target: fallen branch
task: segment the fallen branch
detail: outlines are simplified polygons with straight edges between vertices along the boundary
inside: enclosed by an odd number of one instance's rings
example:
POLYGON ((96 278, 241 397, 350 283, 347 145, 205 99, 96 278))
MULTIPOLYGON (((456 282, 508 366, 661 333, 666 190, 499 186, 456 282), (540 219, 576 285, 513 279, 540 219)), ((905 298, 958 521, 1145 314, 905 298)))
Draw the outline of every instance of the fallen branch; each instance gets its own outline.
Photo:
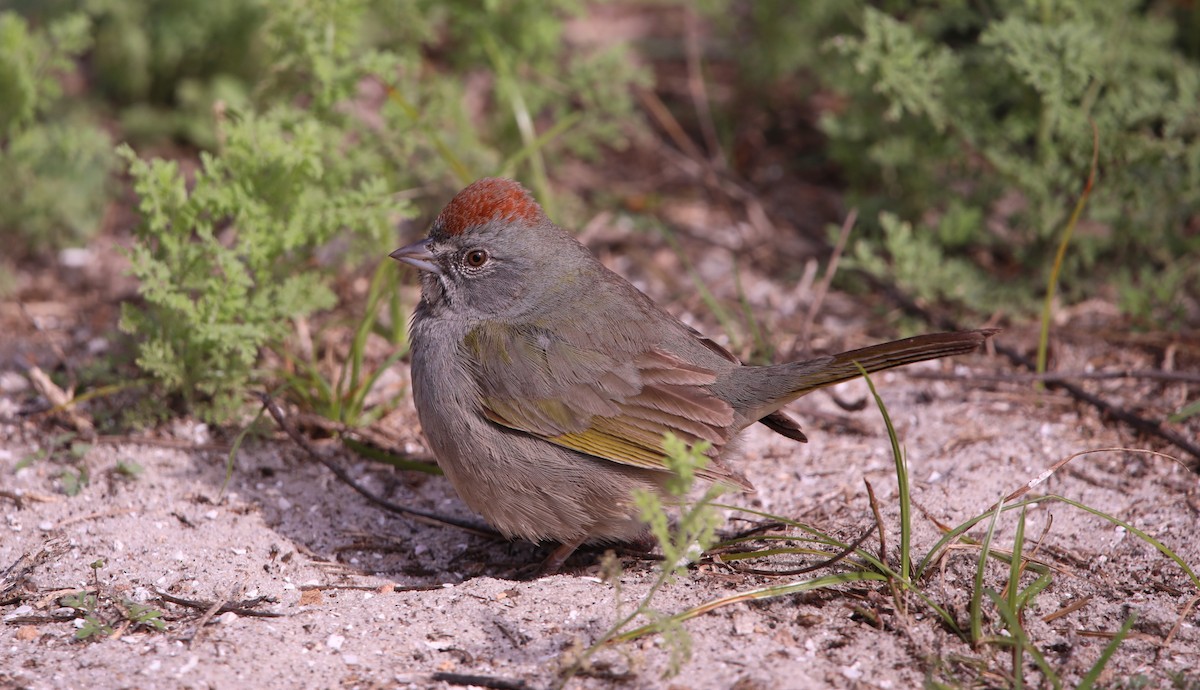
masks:
POLYGON ((369 501, 390 512, 396 513, 421 523, 437 526, 451 526, 476 535, 496 539, 502 538, 497 532, 465 520, 461 520, 411 508, 394 503, 371 492, 357 482, 341 467, 318 452, 306 438, 297 432, 287 420, 283 412, 269 394, 261 393, 260 397, 265 408, 284 432, 313 459, 325 466, 340 480, 349 486, 369 501))

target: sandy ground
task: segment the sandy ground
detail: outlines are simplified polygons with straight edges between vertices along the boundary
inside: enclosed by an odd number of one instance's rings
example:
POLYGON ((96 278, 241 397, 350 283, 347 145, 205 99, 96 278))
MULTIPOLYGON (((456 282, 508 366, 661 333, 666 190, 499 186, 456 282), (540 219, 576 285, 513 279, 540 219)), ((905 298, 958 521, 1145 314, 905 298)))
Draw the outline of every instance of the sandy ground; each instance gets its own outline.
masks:
MULTIPOLYGON (((616 588, 600 579, 597 554, 581 554, 564 574, 533 581, 509 579, 544 552, 400 518, 371 505, 284 438, 256 442, 242 452, 223 499, 224 453, 201 425, 179 421, 170 435, 145 444, 130 439, 96 442, 82 456, 91 480, 75 497, 63 494, 64 453, 37 459, 47 440, 44 425, 0 425, 0 569, 51 544, 60 551, 33 569, 0 612, 0 686, 37 688, 448 687, 435 673, 476 674, 535 689, 551 685, 566 651, 594 641, 617 617, 616 588), (144 602, 166 614, 166 631, 126 628, 84 643, 72 639, 79 623, 48 620, 69 613, 59 597, 98 585, 103 598, 144 602), (269 598, 251 609, 278 617, 204 611, 162 601, 157 592, 204 603, 269 598), (143 469, 133 478, 116 470, 134 462, 143 469)), ((599 653, 591 676, 575 678, 571 688, 689 688, 918 687, 930 678, 968 684, 996 683, 1011 666, 1009 652, 995 645, 973 648, 950 633, 915 598, 899 613, 885 584, 868 583, 723 607, 686 623, 693 652, 678 677, 663 680, 669 652, 662 637, 647 638, 599 653)), ((1177 565, 1130 533, 1071 506, 1043 502, 1028 514, 1027 538, 1042 541, 1037 557, 1052 566, 1054 580, 1025 613, 1029 636, 1069 685, 1078 681, 1130 613, 1138 619, 1102 677, 1110 687, 1146 680, 1151 688, 1200 682, 1200 609, 1190 608, 1199 590, 1177 565)), ((909 458, 917 507, 915 554, 922 556, 939 537, 935 523, 958 525, 1070 453, 1139 443, 1055 394, 1037 398, 1023 386, 999 387, 889 373, 877 377, 909 458)), ((812 441, 803 446, 755 428, 748 433, 739 464, 760 491, 732 499, 743 505, 787 515, 850 540, 872 525, 863 479, 870 480, 883 506, 891 558, 896 558, 896 487, 888 443, 876 408, 844 413, 823 392, 793 404, 812 441)), ((1167 544, 1194 568, 1200 568, 1198 476, 1162 458, 1111 451, 1079 458, 1038 487, 1110 512, 1167 544)), ((398 503, 460 517, 470 517, 444 478, 401 473, 325 447, 360 483, 398 503)), ((657 596, 655 609, 671 613, 721 596, 845 570, 844 565, 791 578, 768 578, 710 565, 696 568, 657 596)), ((923 589, 964 623, 977 548, 963 545, 937 567, 923 589)), ((628 603, 643 594, 655 578, 652 565, 626 559, 619 595, 628 603)), ((916 366, 909 371, 959 373, 999 367, 984 355, 916 366)), ((1011 547, 1016 518, 1010 513, 999 526, 996 548, 1011 547)), ((987 569, 988 588, 1003 589, 1008 569, 998 562, 987 569)), ((842 398, 863 397, 865 386, 853 382, 837 389, 842 398)), ((383 424, 414 425, 407 405, 383 424)), ((984 626, 999 631, 993 612, 984 626)), ((731 518, 729 531, 748 524, 731 518)))

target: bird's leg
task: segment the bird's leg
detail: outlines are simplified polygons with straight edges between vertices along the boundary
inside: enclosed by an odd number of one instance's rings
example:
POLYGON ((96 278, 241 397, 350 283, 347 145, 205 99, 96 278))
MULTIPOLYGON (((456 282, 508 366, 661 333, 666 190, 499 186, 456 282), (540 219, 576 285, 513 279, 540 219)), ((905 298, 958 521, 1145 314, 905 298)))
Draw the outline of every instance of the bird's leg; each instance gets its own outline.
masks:
POLYGON ((538 577, 548 576, 556 574, 566 561, 586 539, 586 535, 574 540, 561 543, 542 563, 538 573, 538 577))

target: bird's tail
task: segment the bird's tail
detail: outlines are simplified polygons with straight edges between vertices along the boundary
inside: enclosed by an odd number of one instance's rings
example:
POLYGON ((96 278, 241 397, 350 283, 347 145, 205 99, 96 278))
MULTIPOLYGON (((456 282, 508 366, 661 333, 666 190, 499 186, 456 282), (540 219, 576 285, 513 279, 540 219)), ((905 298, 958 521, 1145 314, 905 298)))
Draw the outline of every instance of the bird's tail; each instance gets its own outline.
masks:
POLYGON ((938 333, 917 336, 845 352, 821 359, 819 365, 810 369, 807 362, 799 362, 786 365, 807 373, 800 374, 794 382, 796 397, 816 389, 850 380, 861 375, 859 364, 868 374, 917 362, 968 353, 975 350, 1000 329, 982 329, 970 331, 938 333))
POLYGON ((789 402, 817 389, 861 377, 860 365, 868 374, 921 361, 968 353, 976 349, 1000 329, 981 329, 969 331, 937 333, 917 336, 808 360, 764 367, 760 368, 763 387, 777 388, 777 394, 759 397, 771 402, 748 415, 750 420, 763 418, 789 402))

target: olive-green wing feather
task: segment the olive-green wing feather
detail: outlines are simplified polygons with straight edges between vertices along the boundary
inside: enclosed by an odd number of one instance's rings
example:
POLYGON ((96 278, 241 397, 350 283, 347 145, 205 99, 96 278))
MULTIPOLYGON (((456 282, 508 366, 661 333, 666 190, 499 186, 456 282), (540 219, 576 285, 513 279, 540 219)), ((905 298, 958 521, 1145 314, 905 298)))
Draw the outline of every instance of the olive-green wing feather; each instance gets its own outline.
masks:
MULTIPOLYGON (((637 352, 603 353, 584 337, 566 340, 576 329, 560 329, 554 332, 530 326, 483 325, 470 333, 463 344, 474 366, 485 415, 495 423, 541 437, 549 442, 606 460, 648 469, 666 469, 662 438, 669 431, 691 445, 704 440, 712 444, 712 461, 699 475, 750 489, 750 484, 719 464, 716 456, 729 439, 734 421, 734 408, 707 388, 718 378, 714 372, 688 362, 664 350, 652 348, 637 352)), ((636 349, 633 340, 627 349, 636 349)))

